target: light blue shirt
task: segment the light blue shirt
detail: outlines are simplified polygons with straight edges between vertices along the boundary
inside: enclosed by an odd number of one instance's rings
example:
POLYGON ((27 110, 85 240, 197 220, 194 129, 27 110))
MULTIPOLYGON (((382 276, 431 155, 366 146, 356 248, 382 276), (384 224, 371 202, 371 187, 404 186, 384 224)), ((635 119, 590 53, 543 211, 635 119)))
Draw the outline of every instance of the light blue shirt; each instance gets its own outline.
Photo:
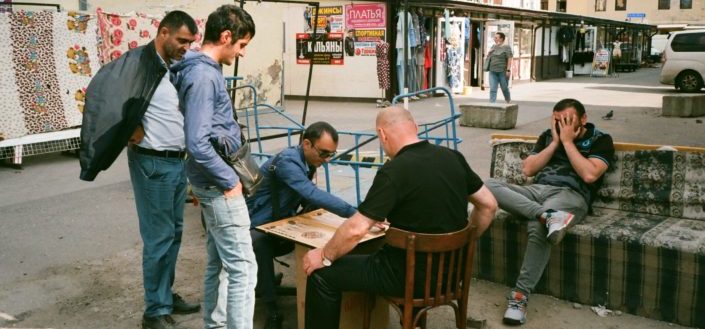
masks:
MULTIPOLYGON (((185 149, 184 130, 184 117, 179 108, 178 94, 176 89, 170 80, 170 73, 167 71, 157 87, 142 120, 142 125, 145 132, 145 136, 139 144, 140 147, 157 150, 168 150, 181 151, 185 149)), ((166 65, 162 58, 162 64, 166 65)))

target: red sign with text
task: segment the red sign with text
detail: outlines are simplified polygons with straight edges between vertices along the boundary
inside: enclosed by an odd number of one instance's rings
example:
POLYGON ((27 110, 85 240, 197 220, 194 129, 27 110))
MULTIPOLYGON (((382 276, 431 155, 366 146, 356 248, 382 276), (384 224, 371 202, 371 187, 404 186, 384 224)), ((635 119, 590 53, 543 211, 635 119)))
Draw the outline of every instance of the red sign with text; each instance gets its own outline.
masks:
POLYGON ((346 13, 345 15, 346 29, 355 29, 386 28, 386 7, 384 3, 374 3, 372 4, 356 4, 346 5, 345 8, 346 13))

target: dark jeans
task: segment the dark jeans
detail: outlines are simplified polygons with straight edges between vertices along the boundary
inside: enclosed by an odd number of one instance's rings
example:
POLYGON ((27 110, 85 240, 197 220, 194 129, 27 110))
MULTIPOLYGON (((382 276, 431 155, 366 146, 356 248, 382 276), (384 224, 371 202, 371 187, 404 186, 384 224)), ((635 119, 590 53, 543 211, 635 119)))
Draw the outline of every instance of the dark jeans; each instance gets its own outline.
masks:
POLYGON ((404 269, 391 264, 384 252, 378 252, 371 255, 348 255, 337 260, 329 267, 325 267, 315 271, 307 280, 305 324, 306 329, 327 329, 339 327, 342 291, 350 291, 369 292, 383 295, 402 296, 404 287, 404 269))
POLYGON ((257 281, 257 286, 256 290, 261 296, 262 301, 266 303, 271 303, 277 301, 277 296, 274 266, 273 261, 274 258, 290 253, 294 248, 294 243, 290 241, 278 238, 275 236, 251 229, 250 234, 252 239, 253 247, 258 266, 257 281))

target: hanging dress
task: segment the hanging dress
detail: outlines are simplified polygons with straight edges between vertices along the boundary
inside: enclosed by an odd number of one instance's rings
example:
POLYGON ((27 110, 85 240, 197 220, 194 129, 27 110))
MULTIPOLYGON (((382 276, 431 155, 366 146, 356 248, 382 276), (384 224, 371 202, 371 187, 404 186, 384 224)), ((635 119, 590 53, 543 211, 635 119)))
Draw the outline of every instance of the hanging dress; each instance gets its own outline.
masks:
POLYGON ((378 42, 375 48, 376 49, 377 65, 377 73, 379 88, 386 90, 390 88, 390 74, 389 51, 389 44, 386 42, 378 42))

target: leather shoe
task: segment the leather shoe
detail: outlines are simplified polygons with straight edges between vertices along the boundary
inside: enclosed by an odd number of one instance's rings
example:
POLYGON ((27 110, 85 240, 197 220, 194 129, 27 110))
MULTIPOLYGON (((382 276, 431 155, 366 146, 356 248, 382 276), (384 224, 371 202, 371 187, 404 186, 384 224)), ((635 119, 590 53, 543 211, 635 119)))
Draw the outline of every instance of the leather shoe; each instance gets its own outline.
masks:
POLYGON ((142 329, 180 329, 175 324, 175 322, 170 315, 160 315, 153 317, 143 316, 142 321, 142 329))
POLYGON ((264 329, 282 329, 283 317, 280 313, 273 313, 275 314, 270 314, 266 320, 264 329))
POLYGON ((201 306, 197 303, 187 303, 180 295, 176 294, 172 294, 173 299, 172 308, 172 314, 189 314, 194 313, 200 311, 201 306))

